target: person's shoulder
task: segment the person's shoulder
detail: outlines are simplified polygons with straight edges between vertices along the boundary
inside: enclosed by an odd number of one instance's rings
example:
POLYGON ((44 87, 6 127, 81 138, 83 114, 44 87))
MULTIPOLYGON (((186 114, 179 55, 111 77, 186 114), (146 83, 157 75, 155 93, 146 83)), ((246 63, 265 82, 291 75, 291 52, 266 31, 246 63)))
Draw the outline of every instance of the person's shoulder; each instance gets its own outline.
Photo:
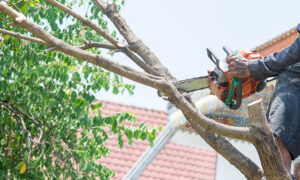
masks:
POLYGON ((299 23, 296 28, 298 32, 299 34, 300 32, 300 23, 299 23))

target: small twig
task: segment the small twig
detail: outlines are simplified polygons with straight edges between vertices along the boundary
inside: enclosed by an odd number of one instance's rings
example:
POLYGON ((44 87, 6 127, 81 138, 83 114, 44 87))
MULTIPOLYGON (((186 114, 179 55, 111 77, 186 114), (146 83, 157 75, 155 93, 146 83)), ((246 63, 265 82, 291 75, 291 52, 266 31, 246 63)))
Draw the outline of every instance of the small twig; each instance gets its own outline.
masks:
POLYGON ((56 46, 52 46, 51 48, 45 50, 46 53, 49 53, 54 51, 58 49, 59 47, 57 44, 56 46))
POLYGON ((123 52, 129 58, 134 62, 141 68, 147 72, 153 75, 160 76, 160 74, 147 64, 145 63, 135 54, 125 45, 127 43, 119 43, 119 46, 125 46, 122 48, 117 48, 116 46, 109 44, 102 43, 90 41, 85 40, 81 40, 84 42, 84 45, 78 46, 77 47, 84 50, 91 48, 97 47, 98 48, 103 48, 113 50, 108 53, 111 54, 118 52, 123 52))
POLYGON ((10 26, 13 26, 17 27, 18 26, 15 22, 11 22, 6 25, 10 26))
POLYGON ((13 107, 12 108, 10 104, 6 103, 1 103, 3 104, 9 109, 10 109, 13 114, 18 118, 15 119, 19 120, 24 133, 27 135, 26 145, 28 149, 29 153, 28 151, 27 162, 28 165, 30 160, 32 149, 31 150, 32 137, 30 131, 27 130, 26 125, 24 121, 24 119, 13 107))
POLYGON ((88 41, 86 40, 82 40, 84 43, 84 45, 78 46, 77 47, 84 50, 92 48, 102 48, 112 50, 119 49, 116 46, 109 44, 97 42, 88 41))
MULTIPOLYGON (((2 0, 3 1, 13 6, 17 11, 21 12, 19 8, 13 3, 10 2, 6 0, 2 0)), ((1 1, 1 0, 0 0, 0 1, 1 1)))
POLYGON ((70 15, 78 20, 85 25, 93 29, 94 30, 106 39, 111 43, 116 46, 118 45, 118 41, 104 30, 103 28, 99 26, 95 23, 93 22, 89 19, 81 15, 55 0, 46 0, 48 3, 60 9, 66 13, 70 15))

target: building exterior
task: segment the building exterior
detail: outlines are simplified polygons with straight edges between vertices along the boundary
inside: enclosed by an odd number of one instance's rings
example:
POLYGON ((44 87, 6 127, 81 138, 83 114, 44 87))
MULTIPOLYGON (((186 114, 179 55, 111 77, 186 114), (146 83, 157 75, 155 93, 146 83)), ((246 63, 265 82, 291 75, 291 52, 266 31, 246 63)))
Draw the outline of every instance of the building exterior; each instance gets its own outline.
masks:
MULTIPOLYGON (((138 179, 148 180, 153 179, 163 179, 167 180, 172 179, 192 179, 213 180, 215 179, 216 157, 216 151, 200 148, 192 147, 168 141, 163 148, 164 149, 159 150, 159 154, 153 159, 151 163, 141 174, 138 179)), ((134 141, 133 145, 129 146, 125 140, 124 143, 124 147, 120 150, 118 147, 117 137, 112 137, 106 144, 111 151, 109 156, 102 158, 100 162, 104 165, 113 170, 116 174, 113 179, 122 179, 143 154, 149 147, 149 143, 146 141, 134 141)), ((102 101, 102 111, 104 116, 122 112, 132 112, 136 117, 136 122, 137 126, 142 123, 145 123, 149 126, 157 126, 157 125, 165 127, 168 121, 167 116, 167 111, 163 111, 153 110, 131 106, 128 106, 110 102, 102 101)))

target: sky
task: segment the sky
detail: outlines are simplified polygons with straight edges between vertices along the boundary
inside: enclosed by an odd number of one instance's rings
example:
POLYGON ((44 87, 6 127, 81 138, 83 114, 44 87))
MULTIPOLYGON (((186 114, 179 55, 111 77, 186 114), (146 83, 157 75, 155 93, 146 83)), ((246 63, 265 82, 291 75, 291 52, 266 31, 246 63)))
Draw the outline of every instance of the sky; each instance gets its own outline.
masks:
MULTIPOLYGON (((300 0, 245 0, 241 1, 235 0, 186 0, 182 1, 176 0, 127 0, 126 4, 121 13, 131 28, 142 41, 147 45, 178 80, 200 76, 207 74, 207 70, 211 69, 215 66, 207 57, 206 52, 206 48, 212 49, 219 58, 225 58, 225 54, 221 47, 225 45, 234 50, 238 50, 248 48, 253 48, 281 34, 300 23, 300 0)), ((136 83, 126 79, 123 80, 128 83, 136 85, 135 93, 131 96, 126 93, 122 95, 113 95, 110 93, 101 92, 97 93, 96 98, 124 104, 153 109, 166 110, 167 102, 157 96, 157 91, 151 88, 136 83)), ((128 58, 118 56, 116 61, 122 64, 132 64, 128 58)))

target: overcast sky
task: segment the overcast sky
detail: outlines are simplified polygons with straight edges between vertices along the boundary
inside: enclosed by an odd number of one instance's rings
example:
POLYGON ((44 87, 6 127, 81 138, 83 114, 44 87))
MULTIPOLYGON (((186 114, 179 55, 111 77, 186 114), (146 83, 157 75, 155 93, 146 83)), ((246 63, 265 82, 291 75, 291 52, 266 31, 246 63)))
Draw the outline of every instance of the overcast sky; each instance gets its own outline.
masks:
MULTIPOLYGON (((222 50, 222 46, 226 45, 235 50, 240 49, 256 47, 297 25, 300 21, 300 0, 245 0, 241 1, 235 0, 186 0, 182 1, 174 0, 128 0, 126 5, 121 12, 134 32, 144 41, 178 80, 197 76, 206 75, 208 69, 214 66, 207 57, 206 52, 207 47, 211 48, 220 58, 224 58, 225 55, 222 50)), ((131 81, 126 81, 136 85, 135 95, 129 96, 128 94, 115 96, 108 93, 98 93, 97 98, 103 100, 107 100, 124 104, 154 109, 166 109, 166 102, 157 97, 156 90, 138 84, 131 81)), ((124 64, 130 64, 127 58, 118 58, 118 62, 124 64)))

